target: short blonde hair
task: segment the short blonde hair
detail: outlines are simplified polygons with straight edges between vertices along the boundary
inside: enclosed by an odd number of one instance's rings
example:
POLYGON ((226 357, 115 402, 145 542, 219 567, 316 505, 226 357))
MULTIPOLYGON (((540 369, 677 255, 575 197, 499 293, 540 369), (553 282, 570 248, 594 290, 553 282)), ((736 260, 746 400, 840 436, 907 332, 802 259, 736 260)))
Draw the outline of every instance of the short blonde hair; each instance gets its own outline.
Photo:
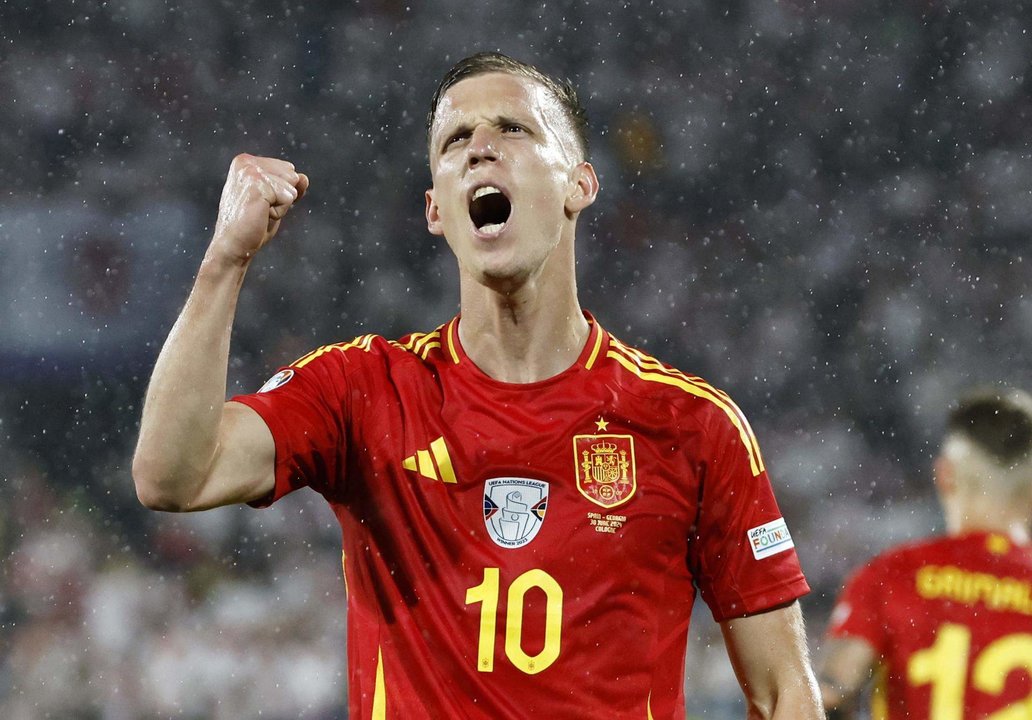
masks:
POLYGON ((544 73, 532 65, 516 60, 499 52, 480 52, 456 62, 446 73, 440 82, 433 96, 426 122, 427 139, 429 144, 438 106, 445 93, 453 86, 464 79, 487 73, 498 72, 529 78, 544 86, 564 110, 573 130, 578 149, 585 160, 588 156, 589 144, 587 113, 580 101, 576 89, 569 81, 557 79, 544 73))

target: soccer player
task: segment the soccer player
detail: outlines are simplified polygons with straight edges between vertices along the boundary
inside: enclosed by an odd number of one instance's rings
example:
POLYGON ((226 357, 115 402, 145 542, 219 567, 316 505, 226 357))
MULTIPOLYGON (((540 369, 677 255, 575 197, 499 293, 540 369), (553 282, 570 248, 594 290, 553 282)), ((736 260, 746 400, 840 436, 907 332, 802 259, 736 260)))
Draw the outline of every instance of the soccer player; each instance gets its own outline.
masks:
POLYGON ((240 155, 230 167, 213 236, 192 292, 156 363, 147 396, 132 470, 141 502, 156 510, 189 511, 242 502, 262 507, 305 485, 324 495, 341 523, 348 602, 349 709, 351 718, 684 718, 683 673, 689 620, 697 588, 720 624, 752 718, 806 719, 822 716, 797 598, 808 590, 749 423, 726 394, 617 340, 577 303, 573 239, 579 215, 595 201, 600 186, 587 156, 586 117, 573 88, 506 56, 486 52, 461 61, 448 71, 433 99, 427 126, 432 187, 424 195, 428 231, 444 237, 459 262, 461 314, 435 329, 392 341, 373 334, 320 347, 282 368, 256 393, 225 400, 230 330, 245 272, 309 185, 308 178, 283 160, 240 155))
POLYGON ((972 718, 1015 720, 1032 717, 1032 546, 1028 537, 1032 515, 1032 397, 1020 390, 982 391, 962 400, 949 417, 943 444, 935 465, 935 482, 946 521, 947 535, 893 548, 872 560, 849 580, 832 615, 820 675, 822 694, 830 717, 847 717, 857 709, 859 695, 875 669, 871 717, 895 720, 966 720, 972 718))

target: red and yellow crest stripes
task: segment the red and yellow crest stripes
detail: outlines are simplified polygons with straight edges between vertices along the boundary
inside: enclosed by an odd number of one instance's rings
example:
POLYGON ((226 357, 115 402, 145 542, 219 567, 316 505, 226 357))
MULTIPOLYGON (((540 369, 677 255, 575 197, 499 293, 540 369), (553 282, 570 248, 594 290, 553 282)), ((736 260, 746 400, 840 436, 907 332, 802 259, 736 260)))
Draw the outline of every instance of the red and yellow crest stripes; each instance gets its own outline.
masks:
POLYGON ((765 469, 758 443, 748 422, 744 415, 726 393, 708 384, 700 378, 687 375, 675 369, 665 366, 659 361, 634 348, 629 347, 610 335, 607 356, 620 364, 626 369, 643 380, 673 386, 697 397, 710 401, 724 412, 738 431, 748 455, 753 476, 760 475, 765 469))

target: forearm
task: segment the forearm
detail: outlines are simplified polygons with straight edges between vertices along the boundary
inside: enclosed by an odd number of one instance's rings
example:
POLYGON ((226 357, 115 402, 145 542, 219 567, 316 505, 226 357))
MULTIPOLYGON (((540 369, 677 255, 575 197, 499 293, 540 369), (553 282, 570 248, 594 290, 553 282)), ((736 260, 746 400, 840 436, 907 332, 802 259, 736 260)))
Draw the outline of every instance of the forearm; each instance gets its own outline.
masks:
POLYGON ((800 669, 803 676, 790 682, 781 684, 774 695, 768 696, 761 702, 747 696, 749 701, 748 720, 824 720, 825 715, 820 703, 816 684, 811 682, 812 676, 807 669, 800 669))
POLYGON ((210 250, 199 270, 190 296, 164 344, 153 370, 142 413, 139 437, 133 463, 133 475, 139 499, 148 507, 167 510, 185 510, 197 495, 209 471, 218 448, 218 437, 225 399, 231 329, 247 263, 219 259, 210 250))
POLYGON ((741 685, 748 709, 747 720, 820 720, 824 718, 817 682, 810 664, 803 620, 798 601, 785 607, 721 623, 730 660, 741 685))
POLYGON ((800 682, 783 689, 779 695, 772 713, 768 715, 755 715, 756 718, 769 718, 773 720, 823 720, 825 715, 821 707, 815 686, 807 685, 801 677, 800 682))

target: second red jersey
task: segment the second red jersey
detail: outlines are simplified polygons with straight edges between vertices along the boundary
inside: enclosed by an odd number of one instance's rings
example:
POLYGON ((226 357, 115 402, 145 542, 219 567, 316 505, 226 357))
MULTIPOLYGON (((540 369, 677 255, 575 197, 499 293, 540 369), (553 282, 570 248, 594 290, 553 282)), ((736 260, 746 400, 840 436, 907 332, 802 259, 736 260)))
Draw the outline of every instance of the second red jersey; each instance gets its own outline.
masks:
POLYGON ((893 720, 968 720, 972 719, 1013 720, 1032 717, 1032 549, 995 533, 975 533, 956 537, 937 538, 905 546, 877 557, 850 579, 836 606, 828 633, 833 637, 857 637, 873 645, 881 659, 871 717, 893 720))
POLYGON ((755 438, 743 415, 725 393, 621 343, 592 321, 590 338, 574 366, 551 379, 529 384, 506 384, 486 376, 466 357, 458 340, 458 317, 435 331, 390 341, 374 335, 320 348, 280 371, 256 394, 234 398, 259 412, 276 442, 276 486, 267 503, 305 485, 327 498, 342 526, 348 601, 349 708, 351 718, 684 718, 683 673, 689 621, 697 587, 719 621, 783 605, 808 591, 786 526, 777 507, 755 438))

